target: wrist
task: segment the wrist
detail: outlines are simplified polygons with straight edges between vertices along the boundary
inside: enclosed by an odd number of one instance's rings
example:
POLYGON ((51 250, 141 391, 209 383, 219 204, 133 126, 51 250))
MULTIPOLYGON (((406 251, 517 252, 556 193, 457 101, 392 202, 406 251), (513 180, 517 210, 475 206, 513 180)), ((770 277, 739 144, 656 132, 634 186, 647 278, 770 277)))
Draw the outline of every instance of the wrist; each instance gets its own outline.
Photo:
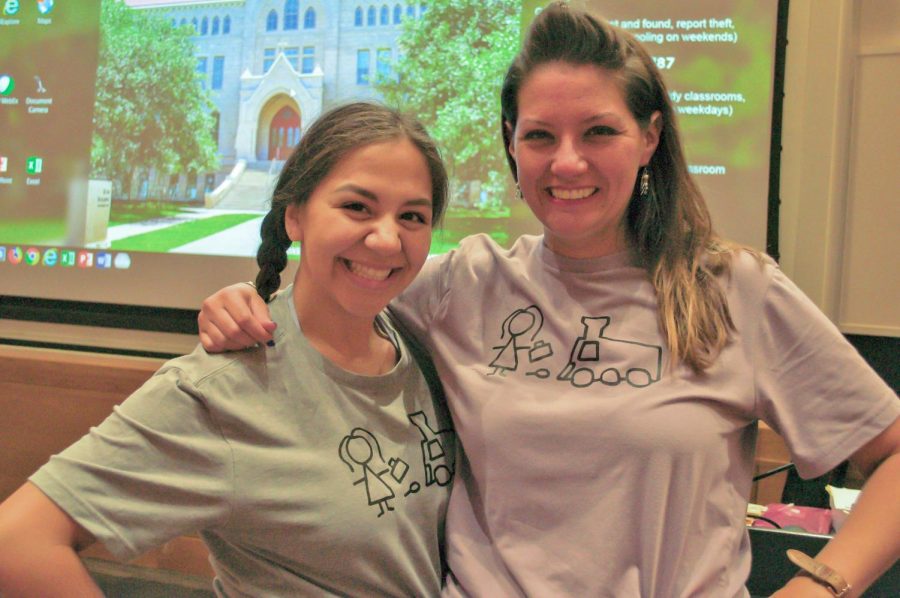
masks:
POLYGON ((804 598, 834 598, 834 593, 828 588, 822 584, 808 576, 798 574, 787 582, 778 596, 801 596, 804 598))
POLYGON ((840 573, 824 563, 820 562, 797 550, 787 550, 787 558, 800 568, 795 577, 799 579, 806 579, 813 583, 817 584, 825 590, 829 596, 841 598, 849 596, 851 587, 840 573))

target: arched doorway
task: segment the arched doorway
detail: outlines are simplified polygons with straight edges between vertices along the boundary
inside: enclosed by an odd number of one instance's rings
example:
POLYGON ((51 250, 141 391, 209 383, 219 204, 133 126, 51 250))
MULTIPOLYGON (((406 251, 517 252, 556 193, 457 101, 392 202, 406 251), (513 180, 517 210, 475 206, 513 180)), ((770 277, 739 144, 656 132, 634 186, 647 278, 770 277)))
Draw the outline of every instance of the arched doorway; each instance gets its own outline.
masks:
POLYGON ((268 160, 285 160, 299 140, 301 123, 299 114, 290 106, 283 106, 275 115, 270 123, 268 139, 268 160))

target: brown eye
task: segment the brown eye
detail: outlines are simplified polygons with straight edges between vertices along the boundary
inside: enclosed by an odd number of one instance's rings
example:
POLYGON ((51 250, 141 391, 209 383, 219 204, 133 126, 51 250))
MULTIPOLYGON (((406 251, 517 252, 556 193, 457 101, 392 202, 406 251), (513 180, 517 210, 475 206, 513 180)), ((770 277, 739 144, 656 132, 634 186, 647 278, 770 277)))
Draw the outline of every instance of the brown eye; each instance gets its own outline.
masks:
POLYGON ((587 135, 592 136, 607 136, 619 134, 617 133, 619 132, 611 127, 599 125, 590 128, 587 132, 587 135))
POLYGON ((544 130, 532 130, 525 133, 522 137, 525 140, 540 140, 552 138, 551 137, 550 133, 544 130))
POLYGON ((422 224, 428 224, 428 218, 424 215, 418 212, 407 212, 401 215, 401 219, 422 224))

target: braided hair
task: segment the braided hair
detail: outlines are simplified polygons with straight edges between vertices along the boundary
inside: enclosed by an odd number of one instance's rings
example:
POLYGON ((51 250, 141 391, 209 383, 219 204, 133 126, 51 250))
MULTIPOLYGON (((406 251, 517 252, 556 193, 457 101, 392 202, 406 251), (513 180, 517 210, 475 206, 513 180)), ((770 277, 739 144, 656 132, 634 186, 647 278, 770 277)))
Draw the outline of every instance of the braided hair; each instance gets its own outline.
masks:
POLYGON ((350 151, 367 145, 406 138, 422 153, 431 174, 432 194, 433 227, 439 223, 446 206, 448 191, 448 177, 436 144, 417 120, 396 110, 371 102, 353 102, 325 112, 307 130, 283 167, 274 190, 269 211, 263 220, 260 231, 261 243, 257 252, 258 273, 255 282, 258 294, 267 303, 281 284, 281 272, 287 267, 287 253, 292 242, 285 228, 285 209, 292 204, 301 205, 308 201, 314 190, 340 160, 350 151))

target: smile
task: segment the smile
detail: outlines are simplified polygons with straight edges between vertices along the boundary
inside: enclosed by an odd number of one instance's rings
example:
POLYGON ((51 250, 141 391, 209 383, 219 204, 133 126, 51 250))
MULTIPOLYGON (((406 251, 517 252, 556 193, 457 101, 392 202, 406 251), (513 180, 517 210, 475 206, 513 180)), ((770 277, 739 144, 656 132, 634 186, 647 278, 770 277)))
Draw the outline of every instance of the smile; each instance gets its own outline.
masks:
POLYGON ((564 200, 576 200, 583 199, 591 195, 597 191, 597 187, 588 187, 569 189, 555 188, 551 187, 547 189, 551 196, 557 199, 564 200))
POLYGON ((395 269, 393 268, 376 268, 362 265, 343 258, 341 260, 350 272, 362 278, 375 281, 382 281, 389 277, 395 269))

